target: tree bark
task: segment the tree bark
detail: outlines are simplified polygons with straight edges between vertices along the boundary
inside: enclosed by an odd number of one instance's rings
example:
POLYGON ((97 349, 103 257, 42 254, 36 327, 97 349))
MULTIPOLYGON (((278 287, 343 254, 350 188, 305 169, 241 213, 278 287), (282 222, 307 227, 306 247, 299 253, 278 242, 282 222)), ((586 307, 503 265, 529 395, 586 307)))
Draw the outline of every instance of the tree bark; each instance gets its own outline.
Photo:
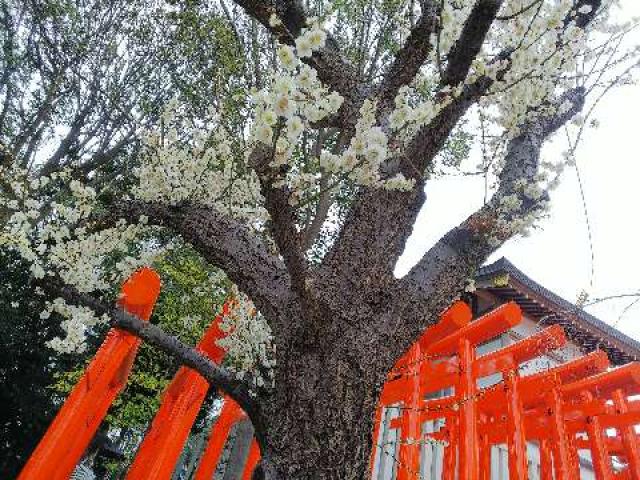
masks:
POLYGON ((331 480, 361 480, 367 477, 372 444, 373 421, 380 387, 383 383, 385 374, 374 352, 368 351, 359 338, 350 335, 350 339, 330 339, 315 347, 302 345, 278 359, 288 363, 279 367, 275 378, 277 387, 268 397, 262 399, 265 411, 267 437, 262 449, 263 456, 273 470, 270 474, 265 474, 263 478, 302 480, 312 479, 331 480))

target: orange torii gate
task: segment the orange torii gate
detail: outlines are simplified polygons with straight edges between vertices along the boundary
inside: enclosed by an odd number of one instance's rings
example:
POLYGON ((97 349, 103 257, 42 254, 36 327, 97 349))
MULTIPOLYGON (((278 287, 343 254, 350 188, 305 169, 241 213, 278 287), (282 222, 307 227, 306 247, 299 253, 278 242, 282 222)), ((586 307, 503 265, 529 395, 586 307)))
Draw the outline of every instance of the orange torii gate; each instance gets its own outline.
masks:
MULTIPOLYGON (((195 371, 186 367, 181 367, 164 393, 161 405, 138 451, 126 478, 130 480, 147 480, 159 478, 169 478, 174 470, 188 436, 209 388, 208 382, 195 371)), ((215 341, 225 335, 218 324, 223 316, 229 312, 229 304, 225 302, 221 316, 217 317, 205 333, 197 348, 215 363, 221 363, 225 355, 224 350, 216 345, 215 341)))
MULTIPOLYGON (((640 479, 640 441, 634 426, 640 424, 640 401, 630 401, 628 397, 640 394, 640 364, 633 363, 610 371, 606 353, 597 351, 548 370, 528 376, 520 376, 520 365, 564 345, 566 341, 561 327, 553 326, 501 349, 482 356, 476 356, 475 347, 506 331, 521 321, 522 316, 516 304, 509 303, 467 324, 470 315, 458 303, 446 312, 437 328, 431 327, 424 336, 397 364, 390 374, 381 396, 374 439, 378 442, 381 419, 384 411, 396 411, 398 416, 390 423, 399 433, 397 458, 393 458, 398 480, 425 478, 420 473, 420 447, 426 442, 441 442, 445 445, 441 480, 490 480, 491 476, 491 448, 496 445, 507 445, 509 480, 526 480, 528 476, 527 442, 537 442, 540 453, 540 479, 545 480, 576 480, 580 479, 578 450, 589 450, 597 480, 640 479), (437 420, 445 423, 441 429, 432 433, 422 433, 423 423, 437 420), (497 374, 503 379, 488 388, 479 388, 478 380, 497 374), (433 398, 435 393, 452 392, 440 398, 433 398), (617 429, 617 435, 609 436, 606 429, 617 429), (458 323, 450 321, 453 314, 458 319, 458 323), (617 462, 614 473, 613 456, 617 462)), ((375 444, 371 462, 373 470, 382 455, 390 455, 382 445, 375 444)))
MULTIPOLYGON (((376 413, 371 469, 373 474, 384 455, 392 456, 397 480, 421 480, 421 446, 429 442, 442 442, 444 453, 441 480, 491 480, 491 449, 497 445, 507 445, 509 480, 527 480, 527 442, 536 442, 540 451, 540 480, 579 480, 579 450, 589 450, 597 480, 640 480, 640 439, 634 427, 640 423, 640 401, 628 398, 640 394, 640 364, 635 363, 611 370, 605 352, 598 351, 533 375, 521 375, 520 366, 567 343, 561 327, 553 326, 486 355, 477 355, 477 347, 511 329, 523 319, 518 305, 510 302, 473 321, 470 308, 458 301, 442 314, 439 322, 429 328, 388 374, 376 413), (385 412, 397 413, 389 426, 398 432, 398 454, 390 454, 378 442, 385 412), (439 421, 439 431, 423 433, 423 424, 439 421), (478 381, 497 376, 500 380, 485 388, 478 381)), ((20 474, 19 480, 68 478, 83 454, 114 399, 124 387, 140 341, 135 336, 114 327, 20 474)), ((204 378, 191 369, 182 366, 163 395, 162 403, 127 475, 127 480, 170 479, 209 386, 204 378)), ((212 480, 233 426, 247 417, 234 401, 226 397, 194 476, 196 480, 212 480)), ((147 321, 160 291, 160 280, 153 270, 143 269, 131 276, 122 288, 121 307, 147 321)), ((233 305, 228 301, 196 347, 217 364, 226 354, 215 342, 225 335, 218 323, 233 305)), ((255 437, 246 456, 241 480, 249 480, 261 456, 255 437)))

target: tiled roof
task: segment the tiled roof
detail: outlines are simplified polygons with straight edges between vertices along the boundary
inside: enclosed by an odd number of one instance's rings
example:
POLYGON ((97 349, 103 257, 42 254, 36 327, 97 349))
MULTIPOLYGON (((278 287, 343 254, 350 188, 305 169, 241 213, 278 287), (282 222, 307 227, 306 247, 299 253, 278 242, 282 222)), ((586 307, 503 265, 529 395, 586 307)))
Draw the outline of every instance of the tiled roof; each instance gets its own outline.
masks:
POLYGON ((476 276, 476 282, 478 286, 505 300, 512 300, 518 303, 525 312, 547 325, 555 323, 562 325, 570 338, 588 351, 598 348, 605 350, 614 364, 622 364, 640 358, 640 343, 580 308, 537 283, 503 257, 492 264, 481 267, 476 276))

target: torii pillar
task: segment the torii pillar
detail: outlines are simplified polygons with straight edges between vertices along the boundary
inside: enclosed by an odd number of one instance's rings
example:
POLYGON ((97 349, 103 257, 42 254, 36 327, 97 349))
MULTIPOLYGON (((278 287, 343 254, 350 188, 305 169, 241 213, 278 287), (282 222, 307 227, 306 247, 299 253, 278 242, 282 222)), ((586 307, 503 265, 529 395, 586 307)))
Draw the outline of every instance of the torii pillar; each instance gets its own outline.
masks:
MULTIPOLYGON (((112 328, 82 377, 72 391, 33 453, 17 479, 22 480, 68 480, 90 443, 113 401, 124 388, 141 340, 134 335, 119 328, 112 328)), ((160 291, 160 277, 150 268, 144 268, 130 276, 123 286, 118 304, 127 312, 148 322, 160 291)))

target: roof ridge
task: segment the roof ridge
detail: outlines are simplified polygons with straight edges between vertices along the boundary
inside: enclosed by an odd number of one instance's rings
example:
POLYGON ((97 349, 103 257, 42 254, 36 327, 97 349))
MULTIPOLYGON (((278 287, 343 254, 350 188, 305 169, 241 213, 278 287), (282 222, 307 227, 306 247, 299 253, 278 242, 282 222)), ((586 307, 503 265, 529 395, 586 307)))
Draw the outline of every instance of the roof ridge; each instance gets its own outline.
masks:
POLYGON ((578 307, 575 303, 569 301, 538 283, 515 266, 513 263, 503 256, 491 264, 480 267, 476 274, 476 279, 491 276, 497 273, 502 272, 507 273, 526 287, 548 300, 560 308, 558 314, 564 316, 570 311, 580 319, 590 326, 614 338, 636 351, 636 356, 640 356, 640 342, 629 336, 607 323, 586 311, 582 307, 578 307))

